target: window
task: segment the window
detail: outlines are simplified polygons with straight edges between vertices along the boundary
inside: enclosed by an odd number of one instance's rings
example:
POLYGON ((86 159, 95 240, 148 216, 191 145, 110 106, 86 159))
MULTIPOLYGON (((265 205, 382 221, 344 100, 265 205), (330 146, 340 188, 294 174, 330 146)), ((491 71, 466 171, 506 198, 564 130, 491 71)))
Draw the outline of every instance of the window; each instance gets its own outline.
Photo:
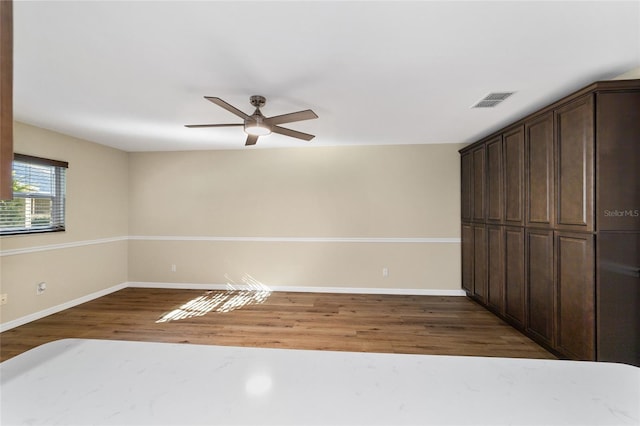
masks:
POLYGON ((12 168, 13 188, 13 200, 0 201, 0 235, 61 231, 65 231, 65 175, 69 163, 65 162, 18 154, 15 154, 12 168))

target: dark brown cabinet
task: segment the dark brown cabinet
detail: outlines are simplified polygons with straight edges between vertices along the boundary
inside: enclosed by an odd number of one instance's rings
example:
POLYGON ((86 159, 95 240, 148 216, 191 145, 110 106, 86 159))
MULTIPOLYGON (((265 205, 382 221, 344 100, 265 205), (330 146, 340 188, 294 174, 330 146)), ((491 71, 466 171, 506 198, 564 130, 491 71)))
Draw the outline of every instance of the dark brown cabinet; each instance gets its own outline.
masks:
POLYGON ((473 293, 475 297, 482 302, 486 302, 487 292, 487 257, 486 226, 482 225, 473 225, 473 235, 474 247, 473 258, 474 260, 473 293))
POLYGON ((640 138, 638 134, 640 125, 640 91, 623 93, 605 93, 599 94, 596 106, 596 135, 597 139, 596 154, 598 167, 597 203, 596 214, 598 231, 621 231, 638 232, 640 227, 640 138))
POLYGON ((462 288, 469 293, 473 293, 474 285, 473 286, 474 266, 474 239, 473 226, 469 224, 462 224, 461 234, 462 236, 462 288))
POLYGON ((554 337, 554 309, 555 299, 554 278, 553 231, 532 229, 527 231, 525 251, 527 255, 527 290, 526 295, 528 303, 527 330, 547 345, 552 346, 554 337))
POLYGON ((523 213, 524 197, 524 127, 520 125, 512 129, 508 130, 504 135, 503 139, 504 163, 502 167, 504 168, 504 219, 506 224, 520 226, 524 224, 524 217, 523 213))
POLYGON ((521 328, 524 328, 526 311, 525 310, 525 263, 524 228, 520 227, 505 227, 505 285, 504 289, 505 295, 505 315, 507 319, 521 328))
POLYGON ((472 156, 471 152, 469 152, 461 155, 461 180, 462 184, 461 201, 461 215, 462 221, 470 222, 472 219, 473 212, 472 195, 472 189, 473 169, 472 156))
POLYGON ((462 224, 462 283, 463 289, 481 301, 486 300, 487 294, 487 250, 486 229, 486 225, 470 224, 462 224))
POLYGON ((625 362, 640 366, 640 145, 640 80, 596 82, 461 150, 462 180, 462 228, 463 287, 468 295, 559 356, 574 359, 625 362))
POLYGON ((486 200, 485 193, 485 148, 483 144, 480 148, 475 149, 472 153, 472 204, 472 220, 481 222, 485 220, 485 204, 486 200))
POLYGON ((486 156, 487 160, 486 175, 487 222, 492 223, 503 223, 504 207, 503 200, 504 196, 503 181, 503 146, 501 137, 498 137, 486 143, 486 156))
POLYGON ((592 95, 586 95, 556 110, 555 117, 556 141, 555 145, 556 175, 556 223, 558 228, 593 232, 593 206, 594 134, 594 112, 592 95))
POLYGON ((598 360, 620 362, 640 366, 640 310, 637 305, 640 298, 640 232, 606 232, 599 233, 597 241, 597 278, 596 295, 598 301, 597 306, 597 337, 596 348, 598 360))
POLYGON ((563 353, 572 358, 588 360, 595 360, 595 327, 591 326, 585 327, 585 324, 595 324, 595 280, 593 235, 584 233, 557 232, 555 238, 556 255, 557 309, 557 337, 556 346, 563 353))
POLYGON ((487 288, 488 292, 487 299, 487 305, 498 312, 504 312, 505 264, 504 235, 504 227, 493 225, 487 225, 487 288))
POLYGON ((554 170, 553 151, 553 116, 551 112, 525 123, 525 150, 526 172, 526 226, 551 227, 553 224, 553 212, 554 208, 553 201, 554 183, 553 174, 554 170))

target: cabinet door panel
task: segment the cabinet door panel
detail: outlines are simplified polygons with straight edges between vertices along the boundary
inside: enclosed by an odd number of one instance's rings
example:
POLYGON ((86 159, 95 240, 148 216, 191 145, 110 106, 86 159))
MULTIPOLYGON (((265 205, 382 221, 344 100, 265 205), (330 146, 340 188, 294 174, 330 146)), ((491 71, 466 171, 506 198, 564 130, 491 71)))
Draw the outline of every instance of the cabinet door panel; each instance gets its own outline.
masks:
POLYGON ((524 228, 519 228, 505 227, 505 315, 510 319, 520 325, 520 327, 524 327, 525 323, 525 257, 524 246, 525 248, 524 228))
POLYGON ((553 256, 553 231, 537 230, 527 230, 527 243, 526 249, 528 258, 527 267, 527 310, 528 314, 527 329, 548 345, 553 345, 553 339, 555 303, 553 256))
POLYGON ((597 254, 598 258, 597 269, 597 357, 598 361, 622 362, 640 367, 640 232, 600 232, 597 236, 597 254))
POLYGON ((557 196, 556 207, 556 221, 559 229, 570 229, 586 231, 593 231, 593 182, 594 118, 593 99, 592 95, 588 95, 566 105, 555 111, 556 149, 556 192, 557 196))
POLYGON ((515 225, 524 225, 524 219, 523 211, 524 199, 524 128, 521 126, 504 134, 503 142, 504 158, 504 187, 505 223, 515 225))
POLYGON ((486 227, 483 225, 473 225, 474 243, 474 267, 473 290, 474 296, 484 303, 486 303, 487 293, 487 265, 486 244, 486 227))
POLYGON ((473 191, 472 186, 473 168, 471 152, 466 152, 461 155, 461 217, 463 221, 472 221, 472 211, 473 207, 472 200, 472 195, 473 191))
POLYGON ((487 205, 487 222, 500 223, 503 221, 503 212, 504 208, 503 203, 503 155, 502 138, 500 136, 491 140, 486 143, 487 169, 486 185, 487 205))
POLYGON ((504 312, 504 226, 491 225, 493 226, 487 226, 487 244, 488 286, 488 296, 487 301, 488 305, 500 313, 504 312))
POLYGON ((640 142, 640 91, 628 93, 599 93, 597 99, 597 113, 596 118, 598 175, 596 224, 599 230, 617 230, 636 231, 640 230, 640 142))
POLYGON ((553 226, 553 193, 554 189, 553 166, 553 115, 548 113, 525 125, 525 144, 527 207, 527 226, 549 227, 553 226))
POLYGON ((564 354, 569 356, 573 359, 588 360, 595 360, 595 309, 594 252, 593 235, 557 232, 556 236, 557 318, 557 348, 564 354))
POLYGON ((485 149, 484 145, 472 152, 473 174, 472 189, 473 187, 472 202, 473 206, 472 219, 475 221, 485 221, 485 149))
POLYGON ((473 284, 474 262, 473 260, 474 256, 474 251, 473 226, 468 224, 462 224, 461 237, 462 235, 462 251, 461 255, 462 259, 462 288, 469 294, 473 294, 473 284))

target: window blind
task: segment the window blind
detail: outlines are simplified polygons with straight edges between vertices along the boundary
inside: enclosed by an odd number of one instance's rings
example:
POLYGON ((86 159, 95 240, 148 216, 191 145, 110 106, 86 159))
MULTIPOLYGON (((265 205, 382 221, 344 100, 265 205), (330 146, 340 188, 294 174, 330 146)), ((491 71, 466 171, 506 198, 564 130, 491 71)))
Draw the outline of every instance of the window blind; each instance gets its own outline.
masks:
POLYGON ((65 227, 65 199, 67 162, 60 161, 18 154, 14 154, 14 158, 12 170, 13 188, 13 200, 0 201, 0 235, 58 231, 63 231, 65 227))

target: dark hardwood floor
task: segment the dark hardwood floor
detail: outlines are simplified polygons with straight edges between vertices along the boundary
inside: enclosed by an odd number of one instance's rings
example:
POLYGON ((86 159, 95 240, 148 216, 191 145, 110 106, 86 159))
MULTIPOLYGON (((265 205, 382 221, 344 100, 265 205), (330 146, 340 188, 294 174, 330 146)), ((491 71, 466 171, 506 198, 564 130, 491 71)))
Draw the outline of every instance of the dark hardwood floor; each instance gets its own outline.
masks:
POLYGON ((282 292, 210 291, 128 288, 0 334, 0 357, 3 361, 44 343, 63 338, 107 339, 240 346, 368 352, 540 358, 553 359, 553 355, 469 299, 461 297, 339 294, 282 292))

